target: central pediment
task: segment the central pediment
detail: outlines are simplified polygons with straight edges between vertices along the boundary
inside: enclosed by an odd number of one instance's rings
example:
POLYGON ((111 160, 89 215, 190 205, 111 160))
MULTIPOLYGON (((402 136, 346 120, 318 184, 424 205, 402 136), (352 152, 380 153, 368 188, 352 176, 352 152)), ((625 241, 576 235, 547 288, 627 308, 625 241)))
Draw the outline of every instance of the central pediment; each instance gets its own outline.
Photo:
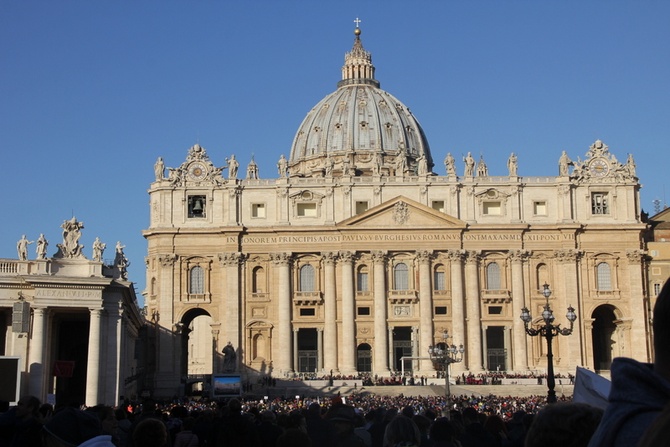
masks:
POLYGON ((455 229, 466 228, 467 224, 459 219, 436 210, 403 196, 398 196, 359 214, 338 223, 337 227, 377 228, 404 227, 408 229, 427 228, 451 228, 455 229))

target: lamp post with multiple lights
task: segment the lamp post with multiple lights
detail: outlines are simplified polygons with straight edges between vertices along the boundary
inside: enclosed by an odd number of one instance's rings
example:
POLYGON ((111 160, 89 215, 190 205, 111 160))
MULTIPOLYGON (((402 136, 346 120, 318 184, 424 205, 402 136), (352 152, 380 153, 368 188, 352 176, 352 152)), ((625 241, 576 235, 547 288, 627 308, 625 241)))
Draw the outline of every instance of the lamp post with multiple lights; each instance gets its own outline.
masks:
POLYGON ((450 384, 449 377, 449 364, 456 363, 463 361, 464 347, 462 343, 457 347, 455 344, 449 345, 448 340, 451 337, 446 329, 442 332, 442 337, 444 341, 441 345, 429 346, 428 351, 430 358, 434 364, 439 364, 445 376, 445 388, 446 406, 448 409, 447 418, 450 418, 451 402, 450 384))
POLYGON ((520 317, 524 323, 526 333, 531 336, 541 336, 545 338, 547 342, 547 382, 548 390, 547 403, 556 403, 555 380, 553 365, 552 339, 560 335, 566 336, 572 334, 575 320, 578 319, 574 309, 570 304, 566 317, 570 324, 570 328, 561 328, 559 324, 553 324, 555 318, 552 310, 549 304, 549 299, 551 292, 549 285, 544 283, 542 293, 546 300, 542 314, 543 323, 537 328, 529 327, 532 317, 528 308, 524 306, 520 317))

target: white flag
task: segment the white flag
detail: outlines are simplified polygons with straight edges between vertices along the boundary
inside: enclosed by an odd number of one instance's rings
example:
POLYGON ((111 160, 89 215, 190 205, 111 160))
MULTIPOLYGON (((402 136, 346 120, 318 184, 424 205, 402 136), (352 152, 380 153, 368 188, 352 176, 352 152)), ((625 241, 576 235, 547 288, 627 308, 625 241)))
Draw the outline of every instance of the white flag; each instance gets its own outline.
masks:
POLYGON ((576 372, 575 384, 573 392, 573 401, 578 402, 585 403, 604 410, 608 404, 608 400, 611 384, 609 380, 585 368, 577 367, 576 372))

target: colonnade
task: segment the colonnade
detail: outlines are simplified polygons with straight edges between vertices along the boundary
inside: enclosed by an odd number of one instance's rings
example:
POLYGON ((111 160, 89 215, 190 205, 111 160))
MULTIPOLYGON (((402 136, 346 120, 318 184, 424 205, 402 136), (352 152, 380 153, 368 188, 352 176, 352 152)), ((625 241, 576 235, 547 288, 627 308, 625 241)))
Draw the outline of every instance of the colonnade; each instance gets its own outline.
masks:
MULTIPOLYGON (((415 253, 418 270, 418 282, 415 286, 419 299, 412 317, 412 357, 419 357, 418 368, 423 374, 434 370, 428 355, 428 346, 441 342, 441 331, 450 323, 451 343, 463 344, 466 350, 464 361, 452 366, 453 373, 465 371, 479 372, 485 369, 484 353, 485 335, 482 325, 479 266, 481 257, 478 251, 450 250, 440 253, 440 259, 449 264, 451 290, 450 309, 446 321, 435 324, 432 275, 436 254, 426 250, 415 253)), ((324 272, 323 299, 323 325, 318 328, 319 369, 346 374, 355 374, 357 356, 356 319, 355 254, 351 252, 323 252, 322 256, 324 272), (337 291, 341 297, 341 315, 337 314, 337 291), (336 269, 339 265, 341 275, 338 285, 336 269)), ((297 366, 297 335, 292 324, 292 302, 290 282, 292 257, 290 253, 276 253, 271 255, 278 280, 277 297, 279 302, 276 325, 272 338, 273 368, 280 376, 295 370, 297 366)), ((373 355, 372 369, 374 374, 386 375, 392 370, 392 325, 389 321, 389 291, 386 286, 393 283, 387 276, 390 271, 387 267, 388 255, 381 251, 371 251, 373 279, 372 297, 373 333, 372 351, 373 355)), ((523 263, 531 255, 525 251, 510 252, 512 308, 514 316, 518 316, 528 300, 525 288, 523 263)), ((506 344, 513 345, 513 354, 508 361, 511 370, 528 370, 527 342, 521 319, 512 317, 512 337, 506 336, 506 344)))

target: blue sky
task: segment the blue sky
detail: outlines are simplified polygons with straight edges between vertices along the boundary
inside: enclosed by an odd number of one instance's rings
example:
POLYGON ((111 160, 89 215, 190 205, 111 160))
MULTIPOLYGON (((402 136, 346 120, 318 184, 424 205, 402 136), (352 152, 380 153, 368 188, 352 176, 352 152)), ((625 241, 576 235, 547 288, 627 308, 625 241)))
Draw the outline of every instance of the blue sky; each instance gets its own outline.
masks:
POLYGON ((16 258, 16 241, 25 233, 33 241, 43 232, 50 242, 50 256, 61 241, 61 223, 74 215, 85 224, 81 241, 88 258, 96 235, 109 245, 104 258, 113 257, 113 245, 120 239, 131 262, 129 279, 137 283, 138 295, 144 287, 146 243, 140 232, 148 226, 148 190, 157 156, 164 157, 167 166, 179 166, 191 145, 201 143, 217 166, 234 153, 243 170, 254 153, 262 177, 275 178, 278 156, 289 153, 293 137, 304 116, 319 100, 336 89, 345 52, 351 50, 355 17, 360 17, 363 43, 372 56, 380 86, 410 107, 426 132, 439 175, 444 173, 442 161, 446 153, 484 155, 491 175, 506 175, 505 161, 512 151, 518 155, 520 176, 557 175, 557 160, 563 149, 574 159, 583 156, 594 141, 601 138, 621 162, 632 152, 642 184, 642 208, 653 214, 653 200, 670 201, 667 176, 670 135, 670 2, 664 1, 258 1, 0 1, 0 210, 0 258, 16 258))

